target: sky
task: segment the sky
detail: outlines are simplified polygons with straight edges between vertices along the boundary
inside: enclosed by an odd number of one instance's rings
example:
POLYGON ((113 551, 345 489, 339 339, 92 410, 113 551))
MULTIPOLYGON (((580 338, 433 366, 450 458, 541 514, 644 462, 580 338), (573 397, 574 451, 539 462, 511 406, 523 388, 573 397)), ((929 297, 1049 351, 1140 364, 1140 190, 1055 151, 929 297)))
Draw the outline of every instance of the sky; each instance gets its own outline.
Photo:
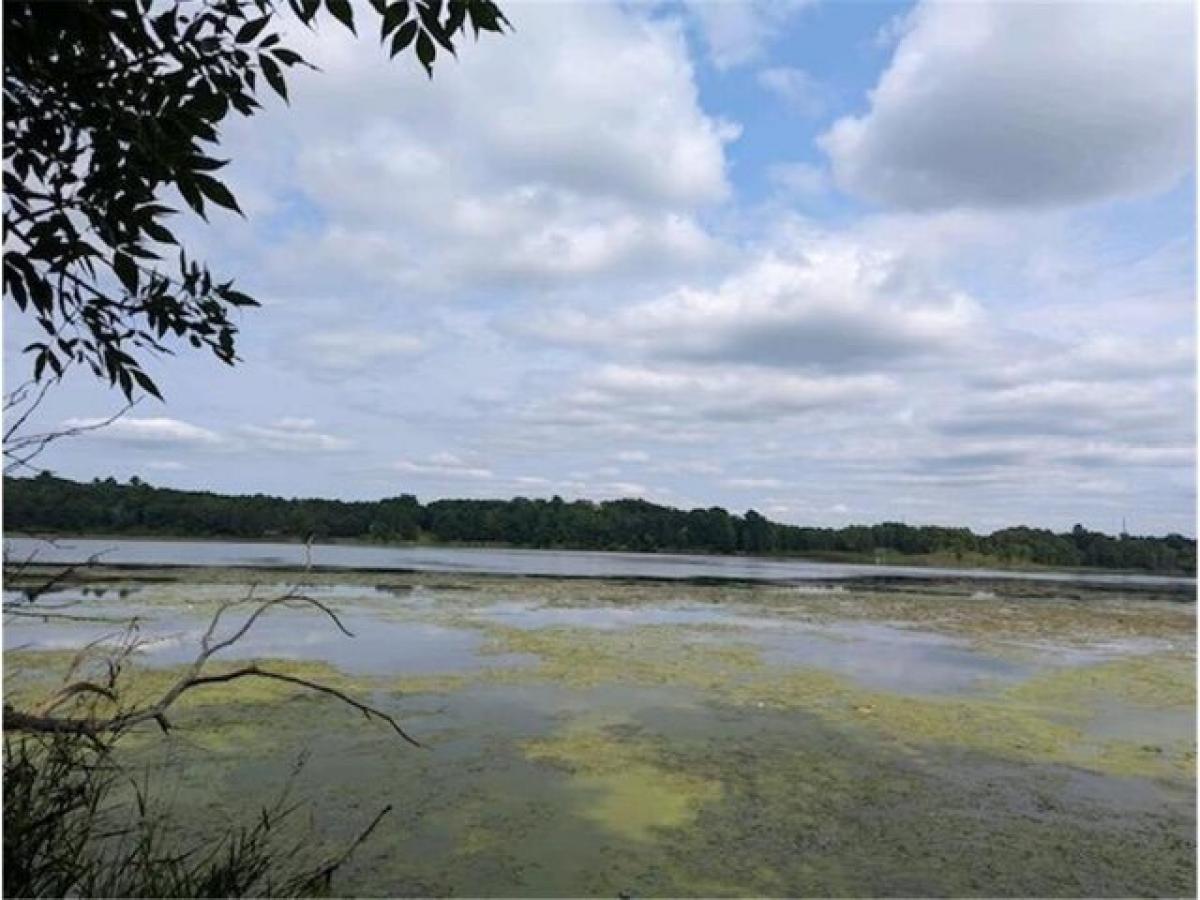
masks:
MULTIPOLYGON (((221 155, 247 218, 221 212, 174 228, 192 252, 264 304, 241 315, 238 366, 184 351, 149 364, 167 402, 146 399, 110 427, 54 444, 38 464, 69 478, 138 476, 156 485, 227 492, 366 499, 390 496, 640 498, 679 507, 752 508, 778 521, 820 525, 898 521, 994 529, 1016 524, 1195 534, 1195 26, 1189 3, 877 2, 698 0, 683 2, 502 2, 515 32, 463 44, 457 61, 441 58, 430 81, 412 58, 389 59, 366 23, 358 40, 331 21, 288 37, 322 71, 294 72, 288 105, 270 95, 260 115, 224 124, 221 155)), ((120 396, 80 375, 57 386, 40 412, 42 428, 90 422, 120 408, 120 396)), ((29 324, 7 310, 4 373, 10 387, 27 376, 29 324)))

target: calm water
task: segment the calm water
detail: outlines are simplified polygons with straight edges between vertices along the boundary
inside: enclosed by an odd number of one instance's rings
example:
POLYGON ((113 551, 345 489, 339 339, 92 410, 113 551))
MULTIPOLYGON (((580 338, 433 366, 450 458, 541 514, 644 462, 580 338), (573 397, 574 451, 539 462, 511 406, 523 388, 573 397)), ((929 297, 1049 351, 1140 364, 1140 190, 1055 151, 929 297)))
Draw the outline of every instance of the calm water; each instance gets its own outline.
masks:
MULTIPOLYGON (((606 577, 676 579, 722 579, 782 582, 856 578, 878 576, 922 578, 946 576, 985 579, 1008 579, 1122 585, 1195 586, 1196 578, 1100 573, 1038 572, 828 563, 786 559, 670 554, 648 554, 587 551, 316 545, 311 552, 313 565, 332 568, 571 577, 606 577)), ((303 566, 306 557, 302 544, 218 541, 170 541, 114 539, 66 539, 52 543, 26 538, 6 539, 7 554, 12 559, 54 563, 81 563, 96 555, 105 564, 219 566, 274 568, 303 566)))
MULTIPOLYGON (((1035 679, 1111 661, 1146 662, 1177 647, 1152 625, 1164 615, 1179 623, 1181 643, 1192 636, 1191 610, 1180 604, 1131 603, 1102 618, 1087 604, 1030 601, 1021 612, 1046 618, 1032 635, 1017 629, 1002 640, 938 630, 938 621, 970 622, 987 608, 974 600, 946 598, 936 623, 894 608, 878 618, 820 613, 822 586, 796 593, 795 606, 767 603, 776 590, 718 591, 699 585, 624 586, 605 595, 586 581, 540 593, 541 585, 481 581, 477 587, 311 585, 305 591, 335 607, 351 638, 312 609, 275 608, 221 658, 325 662, 344 672, 352 689, 398 717, 426 747, 418 752, 335 703, 312 697, 263 702, 229 690, 176 717, 171 735, 131 747, 129 761, 162 775, 157 790, 197 835, 211 835, 253 818, 287 786, 302 803, 312 848, 344 848, 385 804, 394 810, 339 874, 334 892, 349 896, 1194 896, 1194 780, 1153 778, 1159 760, 1194 751, 1195 702, 1153 703, 1095 693, 1011 695, 1035 679), (1142 765, 1132 776, 1110 772, 1109 757, 1142 765), (808 601, 813 615, 794 615, 808 601)), ((73 650, 119 629, 121 619, 137 615, 141 666, 174 666, 192 659, 217 601, 247 597, 251 585, 206 581, 199 570, 162 582, 66 588, 42 595, 37 606, 53 616, 12 616, 3 629, 6 679, 58 678, 57 667, 13 650, 73 650)), ((627 561, 688 567, 689 559, 594 554, 434 551, 458 559, 627 561)), ((240 545, 128 542, 123 547, 230 554, 240 545)), ((316 551, 402 557, 430 553, 335 547, 316 551)), ((296 546, 245 546, 292 563, 296 546)), ((217 634, 232 633, 249 612, 230 609, 217 634)), ((1182 674, 1152 668, 1168 693, 1182 674)))

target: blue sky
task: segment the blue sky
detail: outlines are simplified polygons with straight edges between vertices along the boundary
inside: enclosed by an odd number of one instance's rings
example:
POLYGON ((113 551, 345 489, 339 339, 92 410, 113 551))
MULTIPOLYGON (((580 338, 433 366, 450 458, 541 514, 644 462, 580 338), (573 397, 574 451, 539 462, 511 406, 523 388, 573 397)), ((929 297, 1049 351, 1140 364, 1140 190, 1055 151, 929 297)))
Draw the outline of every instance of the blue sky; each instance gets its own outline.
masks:
MULTIPOLYGON (((117 476, 188 488, 350 498, 474 496, 642 497, 671 505, 752 508, 783 521, 829 525, 890 520, 995 528, 1021 523, 1195 533, 1195 47, 1192 8, 1184 4, 771 2, 507 2, 516 33, 467 46, 428 81, 411 59, 390 62, 370 37, 357 41, 332 25, 290 36, 324 71, 296 75, 290 108, 268 97, 262 114, 224 127, 228 179, 248 213, 176 228, 196 253, 265 302, 242 318, 241 364, 233 369, 185 352, 152 364, 168 401, 145 400, 111 427, 55 445, 39 462, 67 477, 117 476)), ((120 399, 80 375, 69 375, 40 412, 47 428, 108 415, 120 399)), ((28 325, 10 313, 5 324, 5 374, 11 386, 26 374, 28 325)))

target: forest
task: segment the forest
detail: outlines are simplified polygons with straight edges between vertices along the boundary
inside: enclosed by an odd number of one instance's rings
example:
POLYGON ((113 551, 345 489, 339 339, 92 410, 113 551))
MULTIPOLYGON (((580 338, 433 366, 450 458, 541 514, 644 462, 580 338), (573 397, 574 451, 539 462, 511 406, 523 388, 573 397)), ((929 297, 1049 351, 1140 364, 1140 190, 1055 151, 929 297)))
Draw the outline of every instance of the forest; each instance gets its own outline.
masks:
POLYGON ((234 496, 154 487, 136 477, 123 484, 111 477, 82 483, 43 473, 33 478, 4 478, 4 532, 294 540, 313 535, 319 540, 501 545, 528 548, 789 555, 831 559, 930 562, 981 565, 1080 567, 1172 573, 1195 572, 1196 540, 1175 533, 1164 537, 1120 535, 1115 537, 1076 525, 1068 534, 1021 526, 980 535, 964 527, 915 526, 894 522, 838 528, 799 526, 775 522, 750 509, 742 516, 718 507, 685 511, 636 499, 602 501, 516 498, 509 500, 444 499, 423 504, 411 493, 374 501, 281 498, 262 495, 234 496))

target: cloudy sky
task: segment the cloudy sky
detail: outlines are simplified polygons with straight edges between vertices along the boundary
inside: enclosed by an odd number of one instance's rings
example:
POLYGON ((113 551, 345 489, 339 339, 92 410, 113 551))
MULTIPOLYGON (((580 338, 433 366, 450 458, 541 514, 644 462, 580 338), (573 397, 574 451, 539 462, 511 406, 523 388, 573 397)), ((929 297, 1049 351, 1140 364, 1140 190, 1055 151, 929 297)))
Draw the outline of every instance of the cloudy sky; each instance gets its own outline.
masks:
MULTIPOLYGON (((243 316, 239 367, 184 353, 151 367, 168 402, 146 401, 106 430, 58 444, 40 463, 67 477, 138 476, 160 485, 298 496, 641 497, 673 505, 753 508, 782 521, 833 525, 890 520, 994 528, 1020 523, 1117 531, 1124 516, 1133 532, 1195 531, 1195 114, 1193 9, 1186 4, 699 1, 683 3, 504 2, 516 33, 467 46, 428 81, 412 59, 389 61, 373 39, 356 40, 331 23, 293 40, 324 71, 295 75, 290 108, 270 97, 261 116, 227 125, 228 178, 247 213, 177 230, 195 251, 265 303, 243 316)), ((81 378, 59 388, 44 409, 43 425, 90 420, 119 407, 118 398, 81 378)), ((26 372, 25 324, 7 316, 5 372, 11 386, 26 372)))

